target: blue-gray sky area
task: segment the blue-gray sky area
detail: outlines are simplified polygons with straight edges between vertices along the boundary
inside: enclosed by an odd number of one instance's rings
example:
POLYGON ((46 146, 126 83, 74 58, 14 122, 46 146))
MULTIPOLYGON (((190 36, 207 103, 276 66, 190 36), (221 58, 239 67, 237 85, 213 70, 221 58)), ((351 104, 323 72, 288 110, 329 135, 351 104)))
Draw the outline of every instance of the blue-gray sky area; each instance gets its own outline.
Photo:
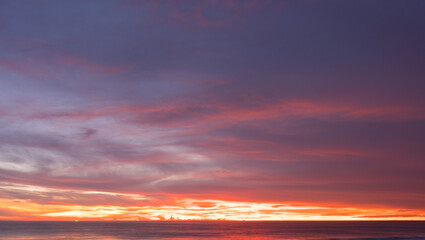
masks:
MULTIPOLYGON (((52 205, 87 206, 155 207, 162 215, 161 208, 181 207, 180 199, 211 200, 214 207, 219 201, 261 204, 281 204, 366 209, 396 209, 390 216, 425 217, 425 1, 361 0, 333 1, 212 0, 198 1, 130 1, 0 0, 0 200, 0 214, 6 219, 28 219, 55 215, 52 205), (4 206, 11 201, 50 207, 43 212, 34 213, 4 206), (403 215, 403 211, 417 211, 412 215, 403 215)), ((345 216, 360 213, 338 212, 345 216)))

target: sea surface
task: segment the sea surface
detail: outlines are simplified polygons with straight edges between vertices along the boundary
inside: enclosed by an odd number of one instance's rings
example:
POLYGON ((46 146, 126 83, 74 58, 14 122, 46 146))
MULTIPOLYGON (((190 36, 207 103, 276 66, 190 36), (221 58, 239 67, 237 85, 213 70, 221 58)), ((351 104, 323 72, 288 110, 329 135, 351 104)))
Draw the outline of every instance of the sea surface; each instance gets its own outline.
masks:
POLYGON ((408 239, 425 239, 425 221, 366 221, 338 222, 333 221, 319 222, 292 221, 270 222, 244 222, 222 221, 152 221, 124 222, 120 221, 110 222, 40 222, 0 221, 0 239, 5 240, 54 240, 76 239, 85 240, 89 239, 98 240, 156 239, 177 240, 212 239, 329 239, 369 239, 373 240, 408 239))

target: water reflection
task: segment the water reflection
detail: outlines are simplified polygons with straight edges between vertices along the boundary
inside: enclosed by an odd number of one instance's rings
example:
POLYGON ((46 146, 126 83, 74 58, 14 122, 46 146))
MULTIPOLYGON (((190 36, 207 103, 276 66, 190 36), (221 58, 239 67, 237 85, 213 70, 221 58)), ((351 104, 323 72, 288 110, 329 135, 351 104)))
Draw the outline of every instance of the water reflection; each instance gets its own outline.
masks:
POLYGON ((9 240, 68 240, 77 239, 84 240, 88 239, 93 240, 156 239, 177 240, 212 239, 334 239, 348 238, 365 239, 381 238, 388 239, 425 239, 425 222, 203 222, 198 222, 80 222, 76 223, 72 222, 0 222, 0 239, 9 240))

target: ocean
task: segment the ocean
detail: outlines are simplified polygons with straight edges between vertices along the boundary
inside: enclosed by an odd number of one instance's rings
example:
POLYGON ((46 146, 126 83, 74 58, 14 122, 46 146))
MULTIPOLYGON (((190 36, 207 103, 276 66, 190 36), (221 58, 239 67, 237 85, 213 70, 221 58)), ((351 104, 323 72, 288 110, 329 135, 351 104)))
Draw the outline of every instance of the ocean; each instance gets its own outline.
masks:
POLYGON ((0 221, 0 239, 5 240, 66 240, 76 239, 83 240, 91 239, 96 240, 156 239, 177 240, 212 239, 332 239, 350 239, 354 240, 361 239, 381 240, 400 239, 425 239, 425 221, 303 221, 284 221, 276 222, 268 221, 258 222, 210 221, 142 221, 128 222, 124 221, 98 222, 82 221, 78 222, 16 221, 0 221))

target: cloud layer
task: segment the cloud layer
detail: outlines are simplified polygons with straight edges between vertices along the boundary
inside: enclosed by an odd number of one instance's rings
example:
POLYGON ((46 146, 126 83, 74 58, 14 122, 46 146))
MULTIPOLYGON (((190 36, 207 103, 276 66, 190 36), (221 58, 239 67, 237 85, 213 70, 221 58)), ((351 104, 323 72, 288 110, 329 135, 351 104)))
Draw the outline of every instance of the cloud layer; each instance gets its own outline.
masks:
POLYGON ((424 50, 425 4, 421 1, 212 1, 94 1, 0 1, 0 8, 0 193, 2 218, 35 219, 55 217, 122 218, 154 219, 171 217, 170 210, 177 217, 189 219, 281 219, 352 218, 365 217, 424 218, 425 188, 425 143, 424 50), (34 204, 44 209, 39 212, 30 212, 34 204), (16 202, 16 208, 7 207, 10 202, 16 202))

